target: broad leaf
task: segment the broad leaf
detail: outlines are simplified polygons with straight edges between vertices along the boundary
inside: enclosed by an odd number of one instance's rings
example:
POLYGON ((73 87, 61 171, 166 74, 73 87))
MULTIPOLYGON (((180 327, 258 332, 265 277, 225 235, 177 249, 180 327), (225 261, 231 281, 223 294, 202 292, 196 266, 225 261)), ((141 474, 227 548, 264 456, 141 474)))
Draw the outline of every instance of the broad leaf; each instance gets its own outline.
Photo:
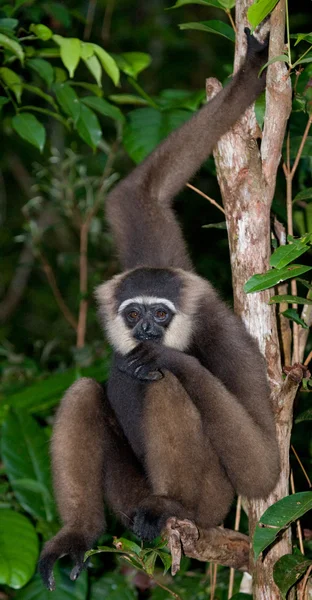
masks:
POLYGON ((204 31, 210 33, 214 33, 222 36, 226 38, 232 42, 235 42, 235 33, 231 26, 226 23, 222 21, 214 20, 209 20, 211 21, 194 22, 179 24, 179 28, 182 30, 189 29, 204 31))
POLYGON ((22 81, 21 77, 12 70, 6 67, 0 67, 0 78, 9 89, 12 90, 16 97, 18 103, 22 102, 21 101, 22 89, 22 81))
POLYGON ((96 44, 90 44, 93 48, 95 53, 100 61, 103 68, 112 80, 116 86, 119 84, 119 78, 120 76, 118 67, 113 57, 109 54, 102 48, 96 44))
POLYGON ((52 30, 47 27, 47 26, 40 24, 31 24, 29 30, 33 33, 40 39, 44 41, 46 41, 52 38, 53 34, 52 30))
POLYGON ((303 328, 308 329, 308 325, 301 319, 298 313, 295 309, 291 308, 289 308, 281 313, 283 316, 289 319, 302 326, 303 328))
POLYGON ((40 97, 53 106, 53 108, 57 111, 59 110, 57 105, 53 98, 48 94, 44 93, 39 87, 28 84, 23 83, 23 90, 26 90, 40 97))
POLYGON ((85 104, 95 111, 104 116, 109 117, 113 119, 122 122, 126 121, 121 111, 116 107, 112 105, 105 100, 104 99, 92 96, 86 96, 81 99, 81 102, 85 104))
POLYGON ((94 583, 92 585, 89 600, 103 600, 105 597, 108 600, 137 600, 137 593, 129 584, 126 577, 116 572, 112 573, 108 573, 104 575, 94 583))
POLYGON ((305 556, 297 554, 293 555, 290 554, 282 556, 274 565, 273 572, 274 581, 278 587, 282 595, 283 600, 286 600, 287 593, 293 585, 295 585, 304 574, 312 563, 312 561, 306 558, 305 556))
POLYGON ((43 126, 34 115, 30 113, 24 112, 16 115, 12 118, 12 125, 14 129, 18 134, 23 139, 36 147, 42 152, 44 147, 46 136, 45 130, 43 126))
POLYGON ((43 59, 39 58, 35 58, 27 60, 27 66, 34 70, 47 84, 49 88, 52 84, 54 79, 54 71, 52 65, 47 61, 43 59))
POLYGON ((29 520, 24 516, 12 510, 0 509, 0 554, 1 558, 0 565, 0 584, 8 585, 12 588, 17 589, 21 588, 28 582, 35 572, 38 555, 38 538, 35 529, 29 520))
POLYGON ((133 94, 124 94, 114 95, 114 94, 109 96, 109 99, 116 103, 121 105, 130 104, 138 106, 147 106, 148 102, 143 98, 139 96, 137 96, 133 94))
POLYGON ((0 113, 2 109, 2 108, 5 104, 9 103, 9 99, 5 97, 0 97, 0 113))
POLYGON ((57 100, 63 111, 73 119, 74 123, 78 121, 80 114, 80 110, 81 106, 78 97, 76 93, 68 83, 57 83, 53 85, 53 90, 55 93, 57 100))
POLYGON ((245 283, 244 288, 245 293, 250 293, 267 289, 272 287, 278 284, 283 281, 296 277, 312 269, 312 267, 305 266, 301 265, 291 265, 282 269, 273 269, 265 273, 261 274, 255 274, 245 283))
POLYGON ((81 56, 81 44, 79 39, 75 38, 65 38, 59 35, 53 34, 53 41, 60 46, 60 53, 61 59, 64 65, 67 69, 71 78, 73 77, 81 56))
POLYGON ((312 305, 312 300, 311 300, 307 298, 303 298, 298 296, 288 295, 278 295, 271 297, 269 301, 269 304, 279 303, 283 303, 285 302, 293 304, 307 304, 312 305))
POLYGON ((275 250, 270 259, 270 266, 280 269, 284 267, 295 260, 310 249, 308 245, 301 243, 294 243, 281 246, 275 250))
POLYGON ((298 193, 293 200, 293 202, 304 200, 308 200, 312 198, 312 188, 306 188, 306 189, 298 193))
POLYGON ((274 8, 278 2, 278 0, 256 0, 249 8, 247 12, 247 16, 249 21, 253 28, 256 28, 274 8))
POLYGON ((13 33, 17 26, 18 26, 19 22, 17 19, 11 18, 1 18, 0 21, 0 28, 4 33, 8 32, 13 33))
POLYGON ((182 110, 168 111, 161 111, 151 108, 143 108, 132 111, 128 114, 129 122, 125 128, 123 140, 126 150, 133 160, 138 163, 146 157, 168 134, 190 118, 190 112, 182 110))
POLYGON ((55 517, 55 509, 52 499, 51 479, 49 465, 50 461, 47 440, 44 430, 39 426, 34 418, 22 411, 15 412, 11 411, 3 424, 2 437, 2 456, 6 469, 8 477, 18 500, 26 511, 38 518, 42 518, 51 522, 55 517), (25 479, 39 483, 37 489, 26 483, 25 479), (24 481, 24 485, 17 484, 20 480, 24 481))
POLYGON ((1 33, 0 34, 0 47, 2 47, 9 51, 16 56, 17 56, 21 63, 23 64, 24 60, 24 52, 22 46, 16 41, 1 33))
POLYGON ((98 59, 94 54, 93 56, 86 58, 81 59, 85 62, 85 63, 91 74, 92 74, 96 81, 98 86, 102 88, 101 78, 102 80, 102 68, 100 63, 98 59))
MULTIPOLYGON (((83 571, 75 582, 71 581, 69 577, 70 573, 67 569, 60 569, 57 563, 53 570, 54 572, 56 585, 55 598, 58 600, 86 600, 88 595, 88 585, 87 572, 83 571)), ((39 575, 35 575, 29 584, 15 595, 15 600, 50 600, 55 597, 45 587, 39 575)))
POLYGON ((147 574, 149 575, 153 575, 154 571, 157 554, 155 551, 150 552, 144 556, 143 560, 144 564, 144 568, 147 574))
POLYGON ((130 76, 136 79, 138 74, 149 66, 151 62, 151 57, 149 54, 141 52, 127 52, 114 56, 116 62, 121 71, 130 76))
POLYGON ((76 125, 76 128, 79 135, 86 143, 94 149, 96 148, 102 136, 101 128, 97 117, 93 111, 89 109, 85 104, 81 104, 80 109, 80 115, 76 125))
POLYGON ((294 494, 280 500, 266 510, 257 525, 254 533, 253 542, 253 548, 256 560, 261 552, 275 540, 278 534, 292 523, 301 517, 307 512, 312 509, 312 491, 294 494))

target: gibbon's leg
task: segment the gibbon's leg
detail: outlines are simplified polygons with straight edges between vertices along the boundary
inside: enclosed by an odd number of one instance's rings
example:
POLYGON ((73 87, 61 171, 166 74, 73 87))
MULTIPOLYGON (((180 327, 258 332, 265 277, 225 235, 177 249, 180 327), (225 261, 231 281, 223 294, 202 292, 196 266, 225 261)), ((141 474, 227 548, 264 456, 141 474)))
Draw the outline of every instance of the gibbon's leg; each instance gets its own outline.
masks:
POLYGON ((141 469, 118 424, 101 386, 94 379, 82 378, 73 384, 65 394, 57 414, 52 441, 52 461, 55 493, 59 510, 64 526, 54 538, 46 543, 40 557, 39 570, 45 584, 50 590, 54 589, 53 565, 58 558, 68 554, 75 564, 71 574, 71 579, 76 579, 83 568, 84 555, 105 529, 104 499, 128 526, 130 517, 138 503, 151 492, 141 469))
POLYGON ((159 534, 168 517, 193 518, 199 517, 199 524, 207 526, 219 524, 228 512, 233 496, 233 489, 208 438, 204 436, 200 413, 176 377, 167 371, 163 380, 146 385, 144 408, 142 421, 145 452, 145 465, 154 494, 144 500, 136 512, 134 519, 134 530, 142 539, 151 539, 159 534), (202 494, 207 496, 202 503, 202 494))
MULTIPOLYGON (((263 410, 268 412, 262 418, 258 408, 253 411, 251 402, 246 406, 242 405, 243 400, 229 391, 222 382, 209 371, 194 357, 168 347, 150 343, 142 343, 124 358, 124 366, 120 365, 128 374, 146 381, 149 373, 158 369, 165 368, 172 372, 179 380, 194 403, 201 416, 205 433, 208 437, 224 468, 233 486, 238 493, 252 498, 265 497, 271 492, 279 476, 279 458, 273 417, 268 397, 259 395, 256 386, 253 401, 263 405, 263 410)), ((248 385, 252 396, 253 391, 252 386, 248 385)))

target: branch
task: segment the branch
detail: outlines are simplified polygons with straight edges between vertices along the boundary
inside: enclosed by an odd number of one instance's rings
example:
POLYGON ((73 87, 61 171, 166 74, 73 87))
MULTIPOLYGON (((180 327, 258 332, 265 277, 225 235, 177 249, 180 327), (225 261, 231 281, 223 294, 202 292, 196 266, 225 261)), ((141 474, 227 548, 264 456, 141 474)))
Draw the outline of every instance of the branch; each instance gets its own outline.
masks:
POLYGON ((180 563, 182 552, 187 556, 201 561, 217 563, 222 565, 231 567, 241 571, 249 571, 249 556, 250 546, 248 536, 241 533, 220 527, 214 527, 206 530, 198 529, 196 525, 192 521, 186 520, 182 520, 172 517, 167 521, 164 533, 167 538, 172 557, 172 575, 176 574, 180 567, 180 563))
POLYGON ((38 253, 40 259, 45 273, 54 296, 57 303, 64 317, 75 331, 77 331, 78 324, 77 323, 74 316, 66 304, 59 289, 53 270, 47 259, 41 250, 39 250, 38 253))

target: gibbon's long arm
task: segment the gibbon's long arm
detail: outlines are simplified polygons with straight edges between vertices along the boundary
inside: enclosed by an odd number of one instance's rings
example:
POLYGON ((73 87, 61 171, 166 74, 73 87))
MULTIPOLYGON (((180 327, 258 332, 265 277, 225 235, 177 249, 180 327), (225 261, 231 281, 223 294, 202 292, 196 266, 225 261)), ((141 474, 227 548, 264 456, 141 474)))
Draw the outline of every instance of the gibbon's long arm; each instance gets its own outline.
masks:
POLYGON ((244 63, 228 85, 221 91, 186 123, 166 138, 134 171, 115 187, 108 197, 106 210, 107 218, 113 232, 122 268, 128 269, 140 266, 151 267, 178 267, 188 270, 192 267, 178 223, 170 206, 173 198, 196 172, 211 153, 218 140, 238 119, 265 88, 265 73, 258 77, 259 71, 267 59, 267 43, 261 44, 251 35, 249 30, 245 30, 247 35, 247 53, 244 63))

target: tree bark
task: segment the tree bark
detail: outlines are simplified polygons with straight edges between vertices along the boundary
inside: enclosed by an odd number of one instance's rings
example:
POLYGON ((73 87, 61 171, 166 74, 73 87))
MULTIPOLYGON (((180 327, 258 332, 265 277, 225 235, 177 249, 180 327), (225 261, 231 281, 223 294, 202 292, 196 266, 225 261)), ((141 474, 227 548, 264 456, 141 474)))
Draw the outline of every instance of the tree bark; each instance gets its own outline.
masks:
MULTIPOLYGON (((266 106, 265 122, 260 151, 256 140, 261 136, 253 108, 249 109, 235 127, 219 141, 214 153, 219 183, 226 215, 231 259, 235 310, 242 318, 249 332, 257 339, 262 352, 266 358, 281 458, 281 475, 275 489, 267 500, 249 501, 249 517, 250 537, 252 538, 258 519, 271 504, 288 495, 289 467, 289 451, 293 403, 298 384, 289 378, 283 383, 275 307, 267 304, 274 291, 270 289, 260 293, 247 294, 242 290, 245 283, 254 273, 262 273, 269 269, 270 249, 270 210, 275 188, 276 173, 280 161, 282 144, 291 107, 291 84, 284 64, 279 62, 269 66, 267 77, 266 106)), ((290 530, 277 541, 264 558, 254 562, 252 552, 250 558, 253 581, 254 600, 280 600, 280 594, 273 581, 272 571, 274 563, 283 555, 291 552, 290 530)), ((285 1, 281 0, 270 17, 270 41, 269 58, 282 53, 284 46, 285 14, 285 1)), ((237 37, 236 45, 235 70, 245 54, 244 27, 248 25, 246 16, 251 0, 236 0, 236 15, 237 37)), ((207 82, 207 94, 209 99, 219 91, 220 83, 210 78, 207 82)))

